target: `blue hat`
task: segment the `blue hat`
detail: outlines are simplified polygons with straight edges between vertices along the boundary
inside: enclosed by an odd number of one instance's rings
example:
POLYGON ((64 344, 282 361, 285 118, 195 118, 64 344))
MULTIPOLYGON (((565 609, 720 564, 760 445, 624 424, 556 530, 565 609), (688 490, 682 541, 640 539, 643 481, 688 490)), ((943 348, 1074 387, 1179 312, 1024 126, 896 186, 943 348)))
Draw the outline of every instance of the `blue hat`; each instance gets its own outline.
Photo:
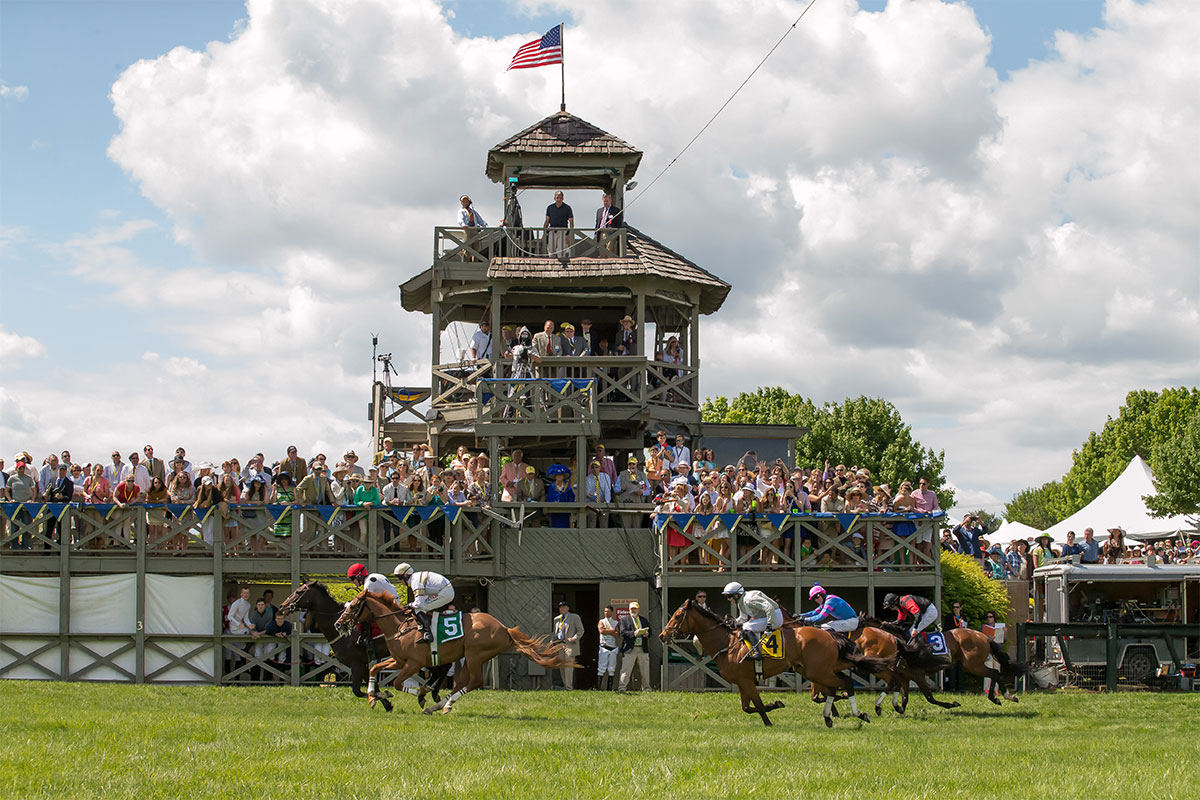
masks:
POLYGON ((546 474, 551 477, 559 475, 570 475, 571 471, 566 467, 559 463, 555 463, 548 469, 546 474))

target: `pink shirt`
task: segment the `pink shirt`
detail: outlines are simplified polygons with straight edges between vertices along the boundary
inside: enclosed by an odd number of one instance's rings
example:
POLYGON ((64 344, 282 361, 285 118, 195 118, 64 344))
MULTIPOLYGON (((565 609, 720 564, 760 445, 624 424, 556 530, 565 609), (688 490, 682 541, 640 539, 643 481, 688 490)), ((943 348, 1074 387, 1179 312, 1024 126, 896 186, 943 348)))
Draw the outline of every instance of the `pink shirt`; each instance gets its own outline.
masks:
POLYGON ((930 513, 940 510, 936 494, 930 490, 922 490, 918 489, 912 493, 915 503, 915 511, 919 513, 930 513))

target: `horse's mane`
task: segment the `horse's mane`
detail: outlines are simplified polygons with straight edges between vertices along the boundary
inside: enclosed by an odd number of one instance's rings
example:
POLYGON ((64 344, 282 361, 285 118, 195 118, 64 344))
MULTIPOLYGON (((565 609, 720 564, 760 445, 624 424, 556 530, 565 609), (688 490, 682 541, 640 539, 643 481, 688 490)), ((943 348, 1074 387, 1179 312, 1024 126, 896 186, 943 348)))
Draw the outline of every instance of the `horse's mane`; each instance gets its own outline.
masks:
POLYGON ((685 603, 689 607, 693 609, 711 621, 715 622, 727 628, 731 628, 723 616, 719 615, 715 612, 689 598, 685 603))
POLYGON ((385 605, 392 611, 397 612, 405 610, 405 606, 399 603, 397 599, 386 593, 377 593, 364 589, 359 596, 364 598, 367 596, 379 601, 385 605))
POLYGON ((860 627, 871 627, 880 629, 906 640, 907 638, 907 632, 904 627, 894 622, 882 620, 871 616, 862 615, 860 618, 860 627))

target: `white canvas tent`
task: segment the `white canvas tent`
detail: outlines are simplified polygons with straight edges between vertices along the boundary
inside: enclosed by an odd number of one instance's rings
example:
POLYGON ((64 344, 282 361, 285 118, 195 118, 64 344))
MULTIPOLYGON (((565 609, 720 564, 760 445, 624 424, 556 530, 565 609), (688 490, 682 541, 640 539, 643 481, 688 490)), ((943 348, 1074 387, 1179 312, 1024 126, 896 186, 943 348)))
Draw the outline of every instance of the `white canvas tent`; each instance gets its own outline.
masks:
POLYGON ((1033 545, 1035 538, 1043 534, 1042 530, 1017 522, 1005 521, 992 533, 986 537, 991 544, 1005 545, 1017 539, 1027 539, 1033 545))
POLYGON ((1159 518, 1151 517, 1142 497, 1156 493, 1153 484, 1153 472, 1140 456, 1135 455, 1123 473, 1098 496, 1076 513, 1049 528, 1046 532, 1052 535, 1056 541, 1064 541, 1067 531, 1073 530, 1081 540, 1084 528, 1092 527, 1098 540, 1103 540, 1109 528, 1120 527, 1124 529, 1129 539, 1145 540, 1167 537, 1182 531, 1195 530, 1195 522, 1186 516, 1159 518))

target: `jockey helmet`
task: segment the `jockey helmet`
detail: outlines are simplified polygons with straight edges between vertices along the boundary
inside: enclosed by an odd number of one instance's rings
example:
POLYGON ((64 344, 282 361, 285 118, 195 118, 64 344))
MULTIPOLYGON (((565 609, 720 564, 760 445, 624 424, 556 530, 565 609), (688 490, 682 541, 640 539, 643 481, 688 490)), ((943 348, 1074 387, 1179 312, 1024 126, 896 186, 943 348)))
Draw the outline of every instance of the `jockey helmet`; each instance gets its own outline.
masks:
POLYGON ((826 590, 819 584, 815 584, 810 590, 808 596, 810 600, 814 599, 818 596, 822 596, 827 594, 826 590))
POLYGON ((411 565, 406 562, 402 562, 396 566, 393 571, 393 575, 396 576, 406 578, 414 573, 411 565))
POLYGON ((727 584, 722 593, 725 596, 736 596, 744 593, 744 587, 738 582, 734 581, 727 584))
POLYGON ((883 608, 898 608, 899 604, 899 596, 894 593, 888 593, 885 597, 883 603, 883 608))
POLYGON ((351 579, 358 576, 364 576, 368 574, 368 569, 361 563, 355 563, 347 571, 347 577, 351 579))

